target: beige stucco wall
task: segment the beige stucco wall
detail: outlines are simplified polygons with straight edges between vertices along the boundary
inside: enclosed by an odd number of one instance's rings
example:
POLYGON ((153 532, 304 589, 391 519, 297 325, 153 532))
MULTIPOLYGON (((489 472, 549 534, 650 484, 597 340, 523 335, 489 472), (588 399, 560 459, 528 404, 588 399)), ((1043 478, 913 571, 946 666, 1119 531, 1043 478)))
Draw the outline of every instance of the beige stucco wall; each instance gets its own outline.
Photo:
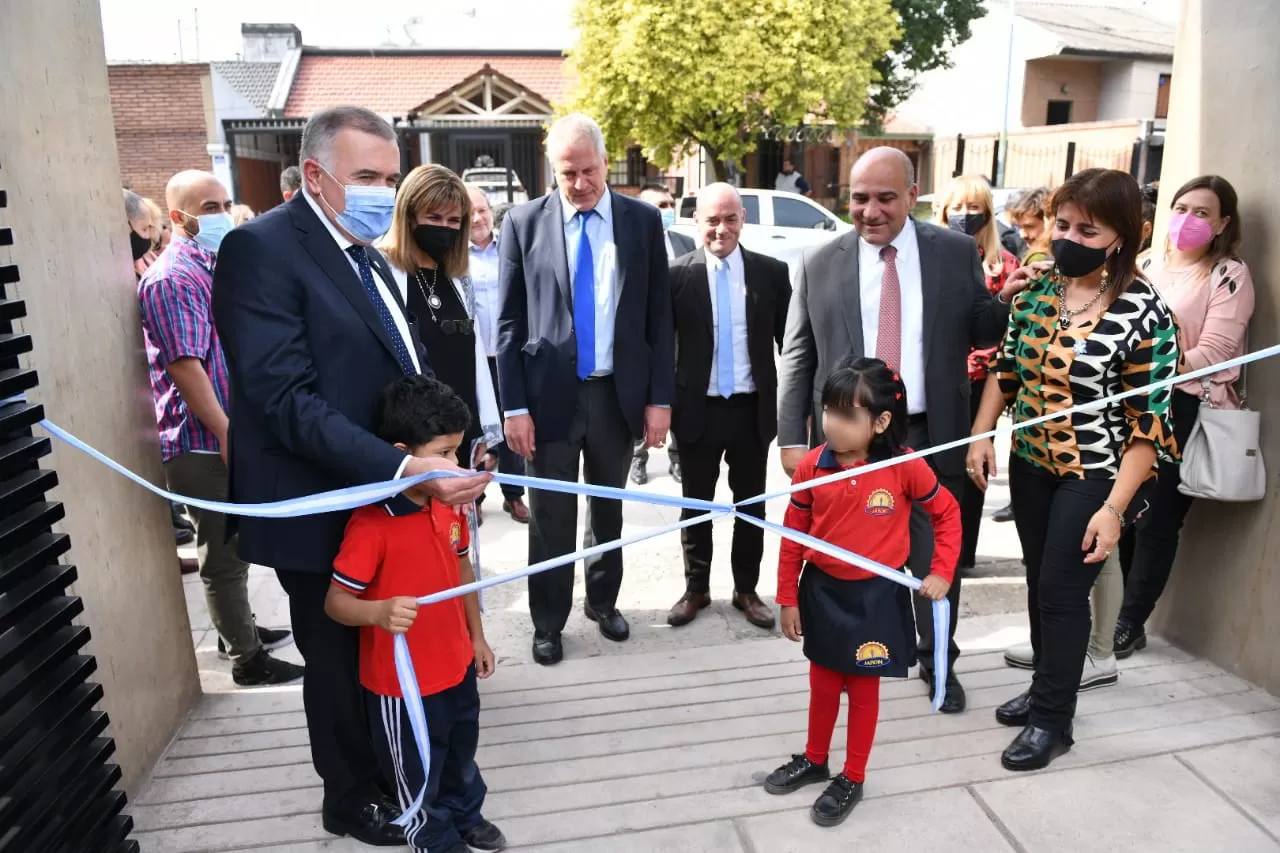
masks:
MULTIPOLYGON (((1175 64, 1156 233, 1162 232, 1172 195, 1185 180, 1208 171, 1228 178, 1239 192, 1244 236, 1243 257, 1250 266, 1257 291, 1257 307, 1251 327, 1251 350, 1276 344, 1280 325, 1280 210, 1276 209, 1277 162, 1280 157, 1280 98, 1275 90, 1280 77, 1280 18, 1273 4, 1251 0, 1184 0, 1175 64)), ((1247 505, 1201 503, 1192 509, 1173 576, 1153 626, 1174 641, 1280 694, 1280 358, 1260 363, 1249 371, 1250 404, 1262 412, 1262 451, 1269 465, 1270 492, 1266 501, 1247 505)))
MULTIPOLYGON (((0 187, 8 191, 9 207, 0 214, 13 229, 15 246, 0 251, 21 268, 21 282, 14 295, 27 301, 29 316, 21 325, 35 340, 30 362, 39 370, 40 387, 30 396, 45 405, 47 417, 154 481, 160 482, 159 448, 145 367, 108 91, 100 15, 97 0, 4 0, 0 40, 0 187)), ((52 497, 66 504, 65 530, 72 538, 69 560, 78 567, 79 579, 72 592, 82 597, 98 669, 92 677, 104 685, 107 712, 127 790, 132 792, 163 750, 198 695, 199 684, 170 523, 164 503, 98 463, 55 442, 55 454, 45 463, 57 469, 60 485, 52 497)))
POLYGON ((1026 63, 1022 103, 1022 124, 1027 128, 1046 124, 1048 102, 1060 100, 1072 102, 1070 119, 1071 123, 1092 122, 1098 118, 1101 82, 1101 63, 1094 60, 1055 59, 1035 59, 1026 63))

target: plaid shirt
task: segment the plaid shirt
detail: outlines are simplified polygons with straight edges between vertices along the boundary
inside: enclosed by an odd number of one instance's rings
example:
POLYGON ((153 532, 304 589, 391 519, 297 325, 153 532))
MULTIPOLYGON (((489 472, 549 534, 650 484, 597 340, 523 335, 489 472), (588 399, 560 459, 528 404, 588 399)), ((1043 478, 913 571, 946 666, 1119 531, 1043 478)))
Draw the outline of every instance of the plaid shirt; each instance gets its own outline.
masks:
POLYGON ((139 281, 137 290, 163 460, 168 461, 186 452, 219 452, 218 439, 189 410, 167 370, 170 363, 183 358, 198 358, 204 366, 219 402, 225 411, 229 401, 229 375, 224 353, 213 324, 211 293, 216 256, 190 240, 174 234, 169 245, 139 281))

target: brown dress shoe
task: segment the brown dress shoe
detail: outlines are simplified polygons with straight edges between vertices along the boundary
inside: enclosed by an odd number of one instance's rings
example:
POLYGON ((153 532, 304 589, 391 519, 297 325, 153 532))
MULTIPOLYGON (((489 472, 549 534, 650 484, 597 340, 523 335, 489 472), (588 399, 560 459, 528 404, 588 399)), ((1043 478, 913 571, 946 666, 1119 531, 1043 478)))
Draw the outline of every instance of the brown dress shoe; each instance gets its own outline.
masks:
POLYGON ((523 500, 518 498, 508 501, 504 501, 503 506, 503 510, 509 514, 514 521, 523 524, 528 524, 530 519, 530 512, 523 500))
POLYGON ((698 611, 707 607, 712 602, 708 593, 686 592, 684 596, 670 609, 667 621, 670 626, 677 627, 690 623, 696 618, 698 611))
POLYGON ((775 624, 775 618, 771 610, 754 592, 744 593, 735 591, 732 600, 733 607, 744 612, 747 619, 751 624, 764 629, 772 629, 775 624))

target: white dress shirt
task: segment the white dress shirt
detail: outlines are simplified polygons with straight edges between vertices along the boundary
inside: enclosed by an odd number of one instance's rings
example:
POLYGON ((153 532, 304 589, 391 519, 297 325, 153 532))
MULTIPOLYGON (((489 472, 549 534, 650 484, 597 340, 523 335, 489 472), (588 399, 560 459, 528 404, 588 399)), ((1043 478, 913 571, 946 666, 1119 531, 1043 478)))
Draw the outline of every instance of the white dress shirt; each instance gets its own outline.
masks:
MULTIPOLYGON (((594 271, 595 315, 595 369, 591 376, 612 375, 618 280, 616 267, 617 259, 612 216, 611 192, 606 188, 594 209, 597 215, 587 220, 586 233, 591 248, 594 271)), ((576 275, 575 270, 580 228, 576 218, 578 210, 561 197, 561 202, 569 278, 571 293, 576 275)))
POLYGON ((723 260, 707 251, 706 256, 707 281, 709 289, 712 312, 713 353, 708 390, 708 396, 719 396, 719 319, 722 308, 718 303, 717 276, 722 265, 727 265, 729 275, 730 305, 732 328, 734 379, 733 394, 754 393, 756 388, 751 370, 750 359, 747 343, 746 289, 743 257, 740 248, 735 248, 731 254, 723 260))
MULTIPOLYGON (((927 412, 923 347, 923 298, 918 237, 913 221, 909 217, 903 229, 891 243, 897 249, 896 264, 900 286, 901 340, 901 363, 896 369, 906 388, 909 413, 914 415, 927 412)), ((873 245, 859 237, 859 279, 864 355, 875 358, 878 338, 881 289, 885 265, 880 256, 881 247, 873 245)))
POLYGON ((482 342, 487 358, 496 356, 498 321, 501 307, 498 276, 499 262, 498 242, 495 236, 483 250, 472 243, 470 247, 470 274, 475 302, 475 320, 477 328, 477 336, 482 342))
POLYGON ((669 263, 676 257, 673 245, 668 232, 664 231, 664 240, 667 257, 669 263))
MULTIPOLYGON (((421 372, 416 347, 411 337, 408 322, 404 311, 394 299, 386 283, 376 269, 372 269, 372 277, 379 295, 390 314, 399 333, 404 342, 416 371, 421 372)), ((347 251, 354 244, 340 232, 336 228, 325 215, 318 203, 304 188, 303 194, 306 201, 329 232, 359 280, 359 271, 356 262, 347 251)), ((407 298, 403 288, 401 294, 402 299, 407 298)))

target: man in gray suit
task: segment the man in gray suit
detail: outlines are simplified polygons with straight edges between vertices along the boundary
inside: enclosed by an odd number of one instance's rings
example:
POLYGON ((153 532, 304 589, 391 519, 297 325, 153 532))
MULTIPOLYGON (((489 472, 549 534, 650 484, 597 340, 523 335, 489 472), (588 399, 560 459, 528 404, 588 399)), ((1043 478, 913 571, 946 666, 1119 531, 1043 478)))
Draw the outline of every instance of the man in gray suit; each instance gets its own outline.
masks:
MULTIPOLYGON (((898 149, 883 147, 867 151, 855 164, 851 173, 850 212, 856 230, 805 254, 798 272, 788 318, 779 376, 778 444, 784 468, 790 476, 809 447, 822 443, 820 391, 833 365, 847 354, 880 357, 898 372, 906 385, 909 413, 908 446, 917 450, 969 436, 970 429, 967 357, 971 347, 995 345, 1003 334, 1015 285, 993 298, 987 290, 976 244, 971 237, 910 218, 918 194, 912 162, 898 149)), ((925 577, 932 559, 932 529, 926 513, 914 507, 911 519, 911 551, 908 563, 914 577, 925 577)), ((928 457, 942 483, 958 498, 964 476, 965 450, 960 448, 928 457)), ((932 685, 933 624, 929 602, 916 600, 921 676, 932 685)), ((965 709, 965 694, 951 667, 942 710, 954 714, 965 709)), ((952 607, 950 658, 953 665, 959 653, 954 636, 959 607, 960 577, 958 572, 949 594, 952 607)))

